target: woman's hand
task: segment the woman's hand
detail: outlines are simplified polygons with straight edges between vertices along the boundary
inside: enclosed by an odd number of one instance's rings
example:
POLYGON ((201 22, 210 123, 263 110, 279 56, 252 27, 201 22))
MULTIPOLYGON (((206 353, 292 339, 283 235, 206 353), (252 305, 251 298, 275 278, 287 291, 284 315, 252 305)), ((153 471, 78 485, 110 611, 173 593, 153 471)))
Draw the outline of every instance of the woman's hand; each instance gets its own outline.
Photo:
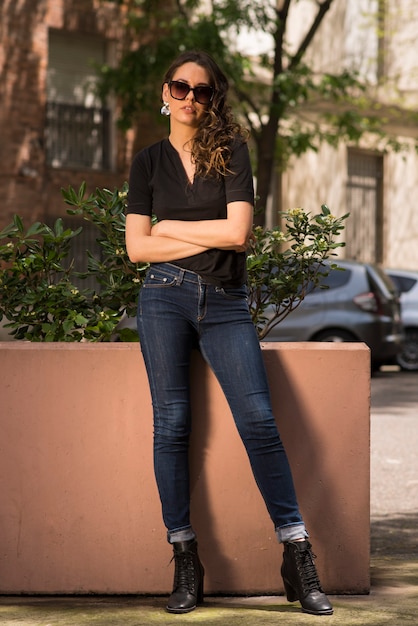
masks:
POLYGON ((250 248, 252 247, 252 242, 253 244, 256 240, 255 236, 253 232, 251 232, 246 241, 244 245, 233 248, 236 252, 245 252, 250 248))
POLYGON ((169 220, 163 220, 160 222, 158 222, 152 226, 151 231, 151 236, 164 236, 168 237, 170 236, 167 228, 165 227, 169 224, 169 220))

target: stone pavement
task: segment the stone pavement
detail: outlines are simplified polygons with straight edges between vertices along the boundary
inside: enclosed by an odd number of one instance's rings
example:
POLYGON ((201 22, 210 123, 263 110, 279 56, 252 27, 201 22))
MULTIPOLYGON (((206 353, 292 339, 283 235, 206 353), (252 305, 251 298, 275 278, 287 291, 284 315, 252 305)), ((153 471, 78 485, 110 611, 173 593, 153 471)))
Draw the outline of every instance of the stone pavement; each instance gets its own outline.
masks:
POLYGON ((308 626, 320 623, 345 626, 408 626, 418 624, 418 543, 416 538, 418 526, 418 390, 418 374, 397 372, 392 368, 386 368, 372 378, 371 453, 371 568, 372 590, 368 596, 331 596, 335 611, 332 617, 316 617, 301 613, 299 603, 289 604, 283 596, 247 598, 207 598, 204 605, 192 613, 180 616, 167 614, 164 610, 165 598, 117 597, 0 597, 0 625, 5 626, 136 626, 200 624, 207 626, 272 626, 279 623, 285 626, 308 626))
MULTIPOLYGON (((331 596, 335 615, 326 617, 311 616, 301 613, 297 603, 289 604, 283 597, 229 598, 207 598, 204 605, 193 612, 185 615, 170 615, 164 611, 164 598, 118 597, 95 597, 43 598, 38 597, 0 598, 0 625, 9 626, 136 626, 201 624, 207 626, 272 626, 278 624, 285 626, 308 626, 326 623, 342 626, 410 626, 418 623, 418 553, 407 553, 407 541, 404 542, 405 554, 397 555, 385 553, 372 558, 372 593, 367 596, 331 596)), ((418 516, 408 519, 414 527, 407 527, 407 520, 401 522, 399 530, 406 535, 415 531, 418 516)))

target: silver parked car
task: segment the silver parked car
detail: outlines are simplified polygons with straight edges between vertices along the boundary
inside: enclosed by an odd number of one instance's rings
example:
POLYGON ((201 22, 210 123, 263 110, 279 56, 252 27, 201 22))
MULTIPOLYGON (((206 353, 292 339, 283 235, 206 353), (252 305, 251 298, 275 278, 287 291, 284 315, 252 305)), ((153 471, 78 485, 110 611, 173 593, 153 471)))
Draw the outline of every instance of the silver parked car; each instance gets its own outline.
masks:
POLYGON ((331 270, 327 277, 321 282, 326 288, 317 287, 307 294, 299 306, 273 328, 266 338, 267 341, 328 341, 335 342, 358 341, 366 343, 371 349, 372 368, 376 369, 382 364, 394 362, 401 349, 403 337, 403 329, 401 321, 399 295, 393 283, 383 270, 372 264, 337 259, 335 262, 344 270, 331 270))
POLYGON ((397 355, 396 360, 401 369, 411 371, 418 371, 418 271, 391 269, 387 269, 386 271, 399 291, 401 307, 401 317, 404 328, 405 337, 402 351, 397 355))

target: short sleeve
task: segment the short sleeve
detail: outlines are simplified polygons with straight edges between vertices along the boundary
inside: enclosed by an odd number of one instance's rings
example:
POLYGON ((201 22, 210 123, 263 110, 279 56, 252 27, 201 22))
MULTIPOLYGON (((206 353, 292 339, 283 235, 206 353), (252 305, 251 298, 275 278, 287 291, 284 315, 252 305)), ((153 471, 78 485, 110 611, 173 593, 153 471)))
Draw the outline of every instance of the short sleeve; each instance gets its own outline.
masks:
POLYGON ((230 171, 225 178, 225 184, 226 202, 245 201, 254 204, 254 194, 253 177, 248 146, 246 142, 236 142, 232 148, 231 158, 228 167, 230 171))
POLYGON ((151 183, 151 162, 149 152, 145 149, 135 155, 130 170, 129 180, 128 203, 126 213, 131 213, 151 216, 152 212, 153 198, 151 183))

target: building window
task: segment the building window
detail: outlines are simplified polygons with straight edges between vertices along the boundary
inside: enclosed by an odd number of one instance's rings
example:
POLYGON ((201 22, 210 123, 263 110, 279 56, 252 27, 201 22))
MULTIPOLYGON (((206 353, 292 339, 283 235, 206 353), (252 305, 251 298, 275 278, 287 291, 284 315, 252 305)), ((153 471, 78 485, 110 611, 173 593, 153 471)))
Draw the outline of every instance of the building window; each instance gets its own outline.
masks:
POLYGON ((49 35, 49 45, 47 79, 46 136, 47 160, 52 167, 100 170, 111 168, 110 150, 111 142, 110 129, 111 117, 109 109, 102 104, 96 94, 97 76, 95 66, 106 61, 106 42, 99 38, 60 31, 50 30, 49 35))
POLYGON ((348 158, 347 201, 347 210, 350 214, 345 230, 346 240, 346 257, 365 262, 383 262, 383 155, 358 150, 348 149, 348 158))

